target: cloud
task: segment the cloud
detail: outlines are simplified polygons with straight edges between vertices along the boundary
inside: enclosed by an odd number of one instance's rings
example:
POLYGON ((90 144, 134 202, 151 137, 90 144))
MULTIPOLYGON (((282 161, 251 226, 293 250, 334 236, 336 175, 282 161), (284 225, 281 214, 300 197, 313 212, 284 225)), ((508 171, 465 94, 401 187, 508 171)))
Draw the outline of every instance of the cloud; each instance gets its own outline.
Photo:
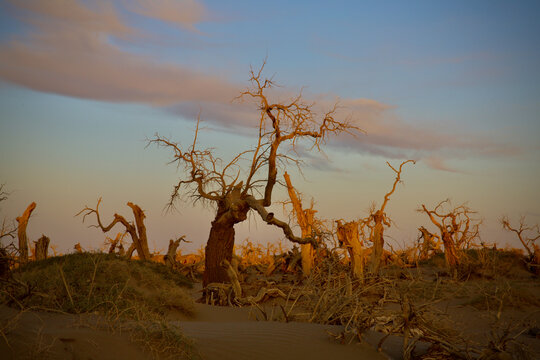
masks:
POLYGON ((174 24, 193 31, 196 31, 195 25, 207 18, 207 10, 204 5, 194 0, 125 0, 123 4, 132 11, 144 16, 155 19, 174 24))
POLYGON ((7 81, 36 90, 90 99, 120 102, 138 102, 161 106, 187 101, 203 101, 226 102, 241 88, 217 76, 207 75, 176 64, 161 63, 147 56, 136 55, 123 50, 112 43, 111 37, 133 35, 137 31, 122 22, 112 7, 103 5, 92 8, 74 1, 56 0, 50 2, 32 1, 16 2, 16 13, 35 30, 4 44, 0 49, 0 77, 7 81))
POLYGON ((464 172, 452 168, 447 165, 444 159, 441 158, 436 156, 431 156, 423 159, 423 162, 427 164, 430 168, 443 171, 457 173, 462 173, 464 172))
MULTIPOLYGON (((11 0, 9 10, 28 27, 24 33, 13 35, 10 40, 0 44, 0 79, 34 90, 102 101, 144 103, 187 118, 195 118, 202 109, 202 118, 238 133, 248 133, 258 125, 258 106, 249 101, 230 103, 244 87, 223 77, 201 72, 184 65, 160 61, 154 56, 135 53, 119 45, 124 38, 134 43, 148 39, 142 31, 126 22, 126 13, 134 12, 142 16, 168 23, 173 23, 184 29, 194 30, 197 23, 205 19, 209 11, 195 0, 177 1, 122 1, 112 4, 102 1, 89 3, 75 0, 35 0, 17 1, 11 0)), ((427 162, 434 169, 449 171, 441 159, 465 157, 468 153, 480 156, 507 156, 516 154, 520 149, 478 135, 447 133, 406 123, 394 114, 394 107, 371 99, 340 99, 336 117, 341 118, 351 117, 357 125, 367 132, 355 138, 346 136, 331 140, 329 144, 338 148, 378 155, 388 158, 428 158, 427 162)), ((332 107, 337 99, 330 94, 308 94, 304 96, 315 104, 314 110, 320 114, 332 107)), ((295 94, 277 87, 272 93, 272 98, 287 99, 295 94)), ((201 35, 195 31, 188 34, 195 39, 201 35)))

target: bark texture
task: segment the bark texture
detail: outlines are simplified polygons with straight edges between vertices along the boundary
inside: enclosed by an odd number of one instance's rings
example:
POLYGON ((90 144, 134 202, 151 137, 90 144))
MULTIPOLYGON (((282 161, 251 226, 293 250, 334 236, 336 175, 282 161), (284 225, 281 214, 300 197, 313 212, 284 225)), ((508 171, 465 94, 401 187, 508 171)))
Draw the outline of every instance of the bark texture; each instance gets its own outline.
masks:
POLYGON ((18 224, 18 228, 19 252, 19 260, 20 264, 24 264, 28 262, 28 238, 26 232, 27 227, 29 219, 32 213, 36 207, 36 203, 32 202, 26 209, 21 216, 16 218, 18 224))
MULTIPOLYGON (((141 260, 149 260, 151 257, 148 246, 148 241, 144 222, 145 216, 144 212, 138 205, 128 202, 127 204, 132 210, 135 220, 135 225, 129 222, 122 216, 118 214, 114 214, 114 218, 110 224, 105 227, 101 221, 99 211, 99 206, 101 202, 101 197, 98 201, 95 209, 91 208, 87 206, 76 215, 83 214, 83 222, 86 217, 92 214, 96 215, 98 225, 94 226, 101 229, 103 233, 106 233, 112 229, 117 223, 121 223, 125 227, 125 231, 130 234, 132 240, 132 244, 135 250, 137 250, 138 255, 141 260)), ((131 258, 131 252, 128 257, 131 258)))
POLYGON ((48 252, 48 247, 50 243, 50 239, 47 236, 43 235, 35 242, 35 256, 36 260, 43 260, 47 258, 48 252))
MULTIPOLYGON (((284 175, 289 196, 293 206, 293 210, 296 216, 299 225, 301 229, 302 237, 307 238, 312 236, 315 210, 311 209, 304 209, 295 189, 294 188, 291 182, 290 177, 286 171, 284 175)), ((314 263, 314 250, 312 244, 301 244, 301 260, 303 276, 308 277, 312 270, 314 263)))
POLYGON ((353 276, 362 281, 364 280, 364 272, 363 245, 360 239, 359 232, 359 221, 354 221, 342 223, 339 219, 337 222, 337 236, 340 243, 345 246, 349 254, 353 276))

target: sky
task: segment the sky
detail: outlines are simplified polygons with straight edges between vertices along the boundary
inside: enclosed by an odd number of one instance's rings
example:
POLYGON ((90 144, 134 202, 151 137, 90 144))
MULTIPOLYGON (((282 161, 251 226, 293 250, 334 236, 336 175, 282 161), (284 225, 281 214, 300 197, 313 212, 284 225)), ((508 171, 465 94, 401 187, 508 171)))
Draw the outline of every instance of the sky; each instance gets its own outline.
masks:
MULTIPOLYGON (((100 249, 105 238, 99 229, 88 228, 94 221, 74 216, 86 205, 93 207, 102 196, 101 211, 104 222, 116 212, 132 219, 127 201, 139 204, 146 212, 150 250, 165 252, 169 239, 184 235, 192 242, 181 246, 184 251, 194 251, 205 244, 213 217, 212 208, 182 200, 173 212, 164 208, 174 186, 182 174, 170 162, 171 151, 146 145, 156 133, 182 144, 192 143, 198 113, 202 120, 199 142, 226 160, 256 144, 258 117, 257 104, 234 100, 249 84, 249 68, 258 70, 266 59, 263 74, 279 85, 271 95, 281 102, 300 92, 320 113, 338 101, 341 117, 349 116, 366 134, 332 138, 319 153, 302 148, 303 172, 289 168, 294 186, 301 192, 306 206, 313 199, 320 219, 349 221, 365 217, 372 201, 380 205, 395 178, 386 161, 395 166, 407 159, 418 160, 415 165, 408 164, 385 212, 394 222, 386 232, 388 244, 399 249, 416 241, 419 225, 434 229, 425 215, 415 211, 424 203, 429 209, 448 197, 454 206, 465 204, 477 212, 483 242, 520 247, 515 237, 501 229, 498 219, 506 214, 515 222, 523 215, 529 224, 540 224, 540 143, 540 41, 539 3, 535 1, 275 1, 268 3, 250 1, 140 0, 95 1, 71 0, 0 0, 0 182, 10 194, 0 205, 0 220, 13 221, 33 200, 38 204, 27 230, 31 241, 45 233, 60 252, 69 252, 78 241, 86 249, 100 249)), ((262 244, 283 240, 283 234, 252 217, 236 227, 236 243, 249 239, 262 244)), ((277 189, 271 210, 286 219, 281 201, 288 199, 284 189, 277 189)))

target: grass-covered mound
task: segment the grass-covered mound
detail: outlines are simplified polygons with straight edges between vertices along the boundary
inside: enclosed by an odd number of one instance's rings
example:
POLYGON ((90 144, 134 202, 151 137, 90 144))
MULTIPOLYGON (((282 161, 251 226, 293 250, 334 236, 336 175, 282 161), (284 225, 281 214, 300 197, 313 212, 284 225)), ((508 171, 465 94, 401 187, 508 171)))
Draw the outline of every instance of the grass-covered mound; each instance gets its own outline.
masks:
POLYGON ((189 314, 194 312, 194 303, 186 288, 192 287, 192 283, 182 275, 171 270, 161 263, 129 260, 113 254, 93 253, 77 253, 34 262, 12 271, 9 278, 0 280, 0 303, 18 308, 23 312, 27 310, 40 310, 78 314, 92 314, 84 318, 92 328, 100 328, 104 327, 114 333, 129 333, 132 341, 139 344, 155 358, 199 358, 198 354, 191 341, 184 336, 179 326, 168 321, 167 312, 174 310, 189 314))
POLYGON ((143 312, 162 316, 167 310, 177 310, 188 314, 194 311, 194 302, 185 288, 193 285, 187 278, 159 263, 128 260, 112 254, 94 253, 77 253, 29 263, 25 266, 13 272, 13 279, 2 286, 1 301, 11 306, 18 306, 22 308, 36 308, 46 310, 58 310, 69 313, 82 313, 97 312, 107 315, 140 319, 143 312))

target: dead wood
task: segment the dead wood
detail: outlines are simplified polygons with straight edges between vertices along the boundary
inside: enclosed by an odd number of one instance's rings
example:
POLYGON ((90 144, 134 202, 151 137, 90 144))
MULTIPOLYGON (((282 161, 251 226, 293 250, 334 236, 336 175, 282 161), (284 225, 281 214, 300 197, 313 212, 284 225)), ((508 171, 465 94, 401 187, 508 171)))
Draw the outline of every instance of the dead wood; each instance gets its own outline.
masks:
MULTIPOLYGON (((298 196, 296 191, 292 184, 289 176, 287 172, 284 172, 284 177, 288 191, 299 226, 300 226, 303 238, 313 236, 314 214, 317 212, 311 208, 309 209, 303 209, 301 201, 298 196)), ((302 244, 301 246, 302 268, 303 276, 309 276, 313 267, 314 257, 314 252, 312 244, 302 244)))
POLYGON ((46 259, 47 258, 48 248, 50 241, 50 239, 46 236, 42 234, 42 236, 35 242, 35 258, 37 261, 46 259))
MULTIPOLYGON (((122 242, 124 237, 126 236, 127 232, 118 232, 115 238, 116 239, 114 239, 107 237, 107 239, 110 243, 110 244, 108 252, 110 254, 116 253, 115 252, 118 247, 119 252, 121 248, 123 251, 123 247, 122 242)), ((124 254, 119 254, 122 255, 124 254)))
POLYGON ((519 227, 512 226, 508 217, 507 216, 503 216, 500 221, 504 229, 515 233, 527 252, 528 256, 527 258, 529 267, 532 272, 536 274, 540 274, 540 247, 535 243, 540 238, 540 228, 538 225, 530 226, 526 225, 525 217, 521 217, 519 223, 519 227))
POLYGON ((19 263, 24 264, 28 262, 28 238, 26 232, 26 230, 30 216, 36 207, 36 203, 32 202, 26 209, 21 216, 16 218, 18 225, 19 252, 19 263))
POLYGON ((76 253, 83 253, 83 250, 80 244, 81 243, 78 243, 74 245, 74 249, 76 250, 76 253))
POLYGON ((373 209, 370 215, 364 221, 366 226, 370 228, 371 232, 370 239, 372 246, 370 269, 373 274, 379 274, 379 271, 383 255, 384 243, 384 231, 385 227, 390 227, 391 223, 385 212, 385 209, 390 199, 390 196, 396 191, 397 184, 401 182, 401 174, 404 166, 408 163, 417 163, 413 160, 406 160, 400 164, 398 169, 394 168, 391 164, 387 162, 387 165, 393 170, 396 175, 393 185, 390 191, 385 194, 381 207, 377 210, 373 209))
POLYGON ((145 260, 149 260, 151 257, 148 246, 148 242, 146 232, 146 228, 144 224, 145 215, 143 210, 138 205, 128 202, 127 204, 132 210, 135 220, 135 225, 127 221, 123 216, 114 213, 114 218, 110 224, 106 226, 103 225, 100 218, 99 210, 99 206, 101 202, 101 198, 100 197, 95 208, 96 209, 85 206, 76 216, 83 214, 83 222, 85 221, 86 217, 92 214, 96 214, 97 225, 92 225, 90 226, 100 228, 105 234, 109 231, 118 223, 122 224, 125 228, 125 231, 131 235, 132 243, 137 251, 140 259, 145 260))
POLYGON ((439 229, 440 237, 444 246, 445 260, 454 277, 458 276, 458 271, 462 263, 463 252, 460 252, 463 246, 470 246, 478 236, 478 228, 481 222, 471 218, 471 214, 475 214, 467 206, 463 205, 454 208, 446 213, 442 213, 441 210, 445 204, 450 204, 448 199, 441 202, 432 210, 428 210, 423 203, 418 211, 426 213, 433 224, 439 229))
POLYGON ((258 125, 258 133, 255 137, 254 145, 251 149, 239 152, 230 162, 223 162, 212 149, 201 149, 198 144, 200 116, 197 120, 197 125, 192 143, 185 147, 166 138, 157 135, 147 143, 170 148, 175 156, 171 162, 183 170, 184 175, 174 187, 168 205, 173 208, 176 200, 183 194, 191 195, 195 202, 200 201, 214 203, 216 210, 216 216, 212 222, 205 251, 205 272, 203 276, 203 286, 215 282, 228 282, 226 271, 221 265, 223 260, 231 261, 234 247, 234 225, 247 219, 249 211, 254 210, 267 224, 281 228, 285 237, 291 242, 316 245, 314 236, 296 237, 287 223, 276 218, 273 212, 266 210, 272 203, 272 196, 280 167, 289 164, 301 164, 293 153, 284 153, 282 147, 287 146, 295 147, 300 141, 310 142, 312 147, 319 151, 329 136, 344 133, 355 134, 360 130, 348 120, 338 121, 335 117, 337 106, 317 117, 311 104, 304 102, 301 96, 294 97, 289 102, 273 103, 266 94, 273 85, 272 81, 262 77, 263 64, 260 71, 250 71, 252 87, 240 94, 239 100, 253 100, 260 111, 259 116, 254 119, 258 125))
POLYGON ((353 221, 342 224, 341 220, 337 220, 337 231, 336 231, 339 242, 345 246, 349 254, 353 276, 357 279, 364 281, 364 254, 363 243, 360 239, 359 232, 359 221, 353 221))
POLYGON ((181 241, 185 241, 185 235, 184 235, 179 238, 175 240, 171 239, 170 239, 168 248, 167 253, 164 257, 164 261, 167 266, 171 268, 172 268, 176 267, 177 263, 176 257, 177 251, 178 248, 181 241))

